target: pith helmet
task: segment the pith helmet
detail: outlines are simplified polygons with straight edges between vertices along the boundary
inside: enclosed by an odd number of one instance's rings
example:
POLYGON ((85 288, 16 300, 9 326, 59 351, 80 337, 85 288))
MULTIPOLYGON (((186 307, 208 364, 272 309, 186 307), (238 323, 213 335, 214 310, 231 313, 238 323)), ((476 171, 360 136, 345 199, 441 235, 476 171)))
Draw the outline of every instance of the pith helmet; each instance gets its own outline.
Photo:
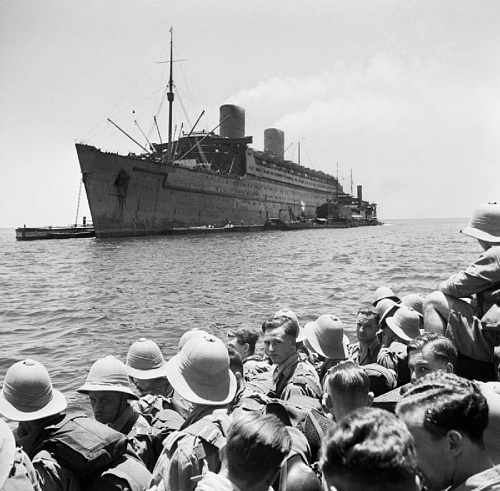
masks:
POLYGON ((141 338, 131 345, 128 352, 126 363, 126 369, 129 376, 142 380, 166 377, 166 363, 159 347, 154 341, 145 338, 141 338))
POLYGON ((92 366, 88 374, 84 385, 77 390, 77 392, 87 394, 96 391, 108 391, 125 393, 131 398, 138 399, 129 386, 129 380, 127 370, 124 364, 119 360, 110 355, 96 361, 92 366))
POLYGON ((66 399, 62 393, 53 388, 49 374, 45 367, 40 363, 31 359, 26 360, 15 363, 9 368, 6 374, 0 399, 0 413, 9 419, 16 421, 30 421, 47 417, 65 410, 67 406, 66 399))
POLYGON ((167 362, 167 376, 173 388, 183 398, 192 403, 208 405, 222 405, 227 404, 234 398, 236 391, 236 378, 229 368, 229 357, 227 349, 223 342, 214 336, 207 334, 203 336, 197 336, 186 343, 180 352, 167 362))
POLYGON ((197 328, 193 328, 182 335, 179 341, 178 348, 178 353, 179 353, 187 342, 192 339, 199 336, 203 336, 209 334, 205 331, 197 328))
POLYGON ((414 310, 409 307, 402 306, 396 311, 392 317, 387 318, 386 322, 388 327, 400 338, 408 342, 420 335, 420 321, 419 314, 414 310))
POLYGON ((390 287, 384 286, 377 288, 374 295, 374 300, 372 304, 375 308, 377 306, 378 302, 382 300, 387 298, 393 300, 394 302, 398 302, 400 301, 399 297, 397 297, 390 287))
POLYGON ((10 428, 4 421, 0 419, 0 489, 3 489, 3 486, 11 471, 14 463, 16 447, 14 436, 10 428))
POLYGON ((304 330, 306 338, 305 343, 308 348, 312 348, 316 352, 326 358, 337 360, 343 360, 347 358, 348 351, 347 348, 349 341, 347 337, 344 333, 343 325, 340 319, 334 315, 326 314, 321 316, 315 321, 309 322, 305 325, 304 330))
POLYGON ((286 317, 290 319, 297 326, 298 330, 298 335, 295 342, 303 342, 306 338, 304 330, 300 325, 298 321, 297 315, 291 310, 287 308, 283 308, 276 312, 273 316, 273 318, 282 317, 286 317))
POLYGON ((423 314, 423 307, 424 297, 417 293, 412 293, 403 297, 401 301, 402 304, 414 309, 421 317, 423 314))
POLYGON ((479 205, 474 211, 468 226, 464 228, 461 232, 477 239, 494 243, 500 243, 500 204, 493 202, 490 202, 479 205))
POLYGON ((391 316, 400 308, 400 304, 396 303, 393 299, 385 298, 380 300, 375 307, 375 309, 379 315, 380 319, 379 324, 382 324, 387 318, 391 316))

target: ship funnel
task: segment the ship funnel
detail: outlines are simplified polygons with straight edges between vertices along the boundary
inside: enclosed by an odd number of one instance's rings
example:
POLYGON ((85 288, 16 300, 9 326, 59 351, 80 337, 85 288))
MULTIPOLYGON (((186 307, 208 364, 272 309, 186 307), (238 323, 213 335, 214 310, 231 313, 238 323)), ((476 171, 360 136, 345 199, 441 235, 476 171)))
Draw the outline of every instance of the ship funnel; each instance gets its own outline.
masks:
POLYGON ((227 104, 220 107, 220 136, 230 138, 245 138, 245 110, 239 106, 227 104))
POLYGON ((276 128, 269 128, 264 131, 264 151, 280 158, 284 158, 284 132, 276 128))
POLYGON ((360 205, 361 205, 363 197, 362 196, 362 187, 363 186, 359 185, 357 187, 357 197, 360 205))

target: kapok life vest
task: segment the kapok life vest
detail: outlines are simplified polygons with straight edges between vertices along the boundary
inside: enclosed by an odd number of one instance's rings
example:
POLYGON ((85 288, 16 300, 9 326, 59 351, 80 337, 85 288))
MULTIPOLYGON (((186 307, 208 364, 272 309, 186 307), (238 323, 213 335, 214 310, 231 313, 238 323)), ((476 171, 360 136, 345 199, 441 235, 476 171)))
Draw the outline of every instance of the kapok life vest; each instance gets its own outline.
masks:
POLYGON ((107 426, 85 416, 66 416, 63 420, 56 424, 45 428, 46 437, 43 442, 41 448, 54 454, 59 461, 66 464, 68 468, 81 476, 89 476, 107 467, 116 459, 125 453, 127 446, 127 439, 122 433, 118 432, 107 426))

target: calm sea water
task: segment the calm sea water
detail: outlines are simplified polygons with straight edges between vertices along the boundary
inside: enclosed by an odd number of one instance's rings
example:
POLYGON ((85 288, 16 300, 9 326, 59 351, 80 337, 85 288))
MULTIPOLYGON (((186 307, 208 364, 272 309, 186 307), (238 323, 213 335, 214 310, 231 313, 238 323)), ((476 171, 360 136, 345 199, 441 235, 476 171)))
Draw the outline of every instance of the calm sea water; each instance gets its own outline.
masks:
POLYGON ((11 363, 29 357, 42 362, 49 370, 55 387, 64 392, 70 404, 70 411, 88 410, 86 398, 74 392, 84 382, 88 369, 95 360, 111 353, 124 361, 130 345, 141 336, 156 340, 167 358, 175 354, 178 339, 187 330, 198 326, 224 338, 225 330, 242 327, 259 329, 261 324, 277 310, 285 306, 296 312, 302 324, 325 313, 333 313, 341 318, 350 338, 354 340, 356 312, 359 306, 371 302, 376 287, 388 285, 400 296, 412 292, 429 293, 438 282, 469 263, 481 252, 478 243, 457 232, 467 224, 467 219, 444 220, 395 220, 379 227, 282 232, 248 233, 114 239, 77 239, 24 242, 16 241, 14 229, 0 229, 0 329, 2 352, 0 359, 0 382, 11 363))

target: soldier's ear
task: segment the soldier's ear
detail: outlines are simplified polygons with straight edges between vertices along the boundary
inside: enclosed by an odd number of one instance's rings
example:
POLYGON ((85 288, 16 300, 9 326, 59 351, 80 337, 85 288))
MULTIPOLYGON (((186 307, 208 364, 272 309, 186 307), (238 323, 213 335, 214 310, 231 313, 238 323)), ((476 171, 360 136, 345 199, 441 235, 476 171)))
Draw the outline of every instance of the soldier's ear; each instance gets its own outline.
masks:
POLYGON ((223 447, 219 449, 219 456, 221 463, 224 463, 226 459, 226 446, 225 443, 223 447))
POLYGON ((332 404, 330 396, 328 393, 329 392, 324 392, 322 399, 322 403, 323 407, 327 408, 330 413, 332 409, 332 404))
POLYGON ((370 391, 367 396, 366 403, 366 407, 370 407, 372 405, 374 397, 374 393, 370 391))

